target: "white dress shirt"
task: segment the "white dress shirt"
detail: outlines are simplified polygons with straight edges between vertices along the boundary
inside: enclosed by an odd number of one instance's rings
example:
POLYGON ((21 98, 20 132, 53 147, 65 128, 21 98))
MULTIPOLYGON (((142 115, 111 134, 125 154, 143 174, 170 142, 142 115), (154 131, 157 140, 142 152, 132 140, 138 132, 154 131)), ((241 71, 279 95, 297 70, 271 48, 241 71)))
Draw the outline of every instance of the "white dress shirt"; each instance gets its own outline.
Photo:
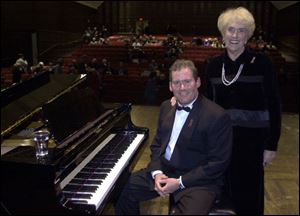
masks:
MULTIPOLYGON (((166 149, 165 155, 164 155, 167 160, 170 160, 176 144, 178 138, 184 124, 189 114, 190 113, 183 110, 176 110, 175 118, 173 126, 170 140, 166 149)), ((151 172, 152 176, 153 180, 154 179, 156 174, 163 173, 161 170, 156 170, 151 172)), ((183 189, 185 188, 184 184, 182 182, 182 177, 180 176, 179 178, 180 188, 183 189)), ((188 107, 192 110, 193 104, 197 98, 196 98, 189 104, 185 106, 188 107)), ((178 104, 179 106, 183 106, 179 103, 178 104)))
MULTIPOLYGON (((171 159, 171 156, 173 152, 180 133, 185 122, 189 114, 190 113, 183 110, 176 110, 175 118, 173 126, 171 135, 170 140, 166 149, 165 156, 166 159, 169 160, 171 159)), ((196 99, 186 106, 192 109, 192 106, 193 104, 196 99)), ((180 103, 179 106, 181 106, 180 103)))

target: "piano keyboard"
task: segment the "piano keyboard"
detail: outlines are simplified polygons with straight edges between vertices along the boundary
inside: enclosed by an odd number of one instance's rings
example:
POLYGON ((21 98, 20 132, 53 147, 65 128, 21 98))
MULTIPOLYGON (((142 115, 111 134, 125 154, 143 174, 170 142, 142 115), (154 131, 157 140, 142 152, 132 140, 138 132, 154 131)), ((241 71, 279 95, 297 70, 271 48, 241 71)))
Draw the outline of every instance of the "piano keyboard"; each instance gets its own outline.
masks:
POLYGON ((63 194, 67 201, 74 205, 94 205, 96 210, 97 210, 106 197, 121 173, 123 169, 127 166, 128 162, 141 143, 145 135, 143 134, 130 133, 124 134, 111 134, 90 153, 60 184, 63 194))

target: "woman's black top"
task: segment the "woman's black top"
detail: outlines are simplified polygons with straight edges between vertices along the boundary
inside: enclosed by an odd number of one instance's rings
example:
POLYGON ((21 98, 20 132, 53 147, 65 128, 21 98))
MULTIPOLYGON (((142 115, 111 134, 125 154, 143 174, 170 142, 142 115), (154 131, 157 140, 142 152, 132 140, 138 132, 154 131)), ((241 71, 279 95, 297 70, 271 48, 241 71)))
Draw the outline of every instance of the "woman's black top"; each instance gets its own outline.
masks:
POLYGON ((280 97, 278 88, 277 75, 269 58, 265 55, 261 53, 254 53, 247 49, 234 61, 229 58, 227 51, 222 55, 215 58, 208 64, 206 73, 207 79, 207 84, 206 93, 209 98, 227 110, 230 114, 234 126, 246 128, 268 128, 269 130, 268 138, 265 143, 265 149, 276 151, 281 129, 281 114, 280 97), (222 81, 222 67, 223 63, 225 70, 225 76, 228 81, 230 81, 236 76, 241 64, 244 64, 243 70, 237 80, 227 87, 222 81))

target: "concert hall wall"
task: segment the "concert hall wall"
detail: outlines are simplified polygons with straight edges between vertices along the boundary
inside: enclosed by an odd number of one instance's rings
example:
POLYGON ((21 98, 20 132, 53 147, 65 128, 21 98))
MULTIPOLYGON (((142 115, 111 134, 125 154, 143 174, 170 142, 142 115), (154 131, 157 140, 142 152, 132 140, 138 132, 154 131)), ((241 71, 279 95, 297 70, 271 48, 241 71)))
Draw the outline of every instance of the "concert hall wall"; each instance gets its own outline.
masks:
POLYGON ((130 28, 135 27, 136 21, 140 18, 142 18, 149 21, 149 31, 153 34, 165 34, 168 24, 174 25, 181 34, 194 34, 196 33, 202 35, 219 35, 217 28, 217 19, 219 14, 228 7, 239 6, 245 6, 253 13, 256 19, 256 24, 266 31, 268 31, 271 26, 276 26, 276 21, 277 9, 268 1, 104 1, 102 5, 99 8, 99 20, 103 20, 113 32, 128 32, 130 28))
POLYGON ((55 44, 75 40, 80 38, 84 30, 87 26, 87 20, 91 21, 96 18, 97 10, 93 9, 72 1, 1 1, 1 64, 2 66, 6 64, 11 65, 16 59, 16 55, 21 52, 25 54, 26 57, 29 61, 32 60, 31 41, 31 34, 37 32, 38 52, 41 53, 55 44))
MULTIPOLYGON (((289 32, 294 32, 297 28, 294 24, 294 19, 299 18, 298 9, 299 7, 284 12, 285 10, 278 11, 270 1, 103 1, 98 10, 96 10, 73 1, 1 1, 1 65, 14 63, 17 53, 23 52, 30 61, 32 53, 31 46, 31 37, 32 33, 37 32, 38 49, 39 54, 55 44, 79 39, 89 24, 106 25, 110 33, 124 33, 134 29, 137 21, 140 17, 149 22, 149 33, 154 34, 165 34, 168 24, 172 24, 182 35, 220 35, 216 24, 218 15, 226 8, 234 6, 245 6, 254 14, 256 21, 257 27, 261 27, 267 34, 272 31, 279 31, 278 35, 286 34, 289 32)), ((294 8, 295 4, 289 7, 294 8)))
POLYGON ((299 35, 299 2, 297 2, 297 3, 290 6, 281 10, 278 12, 277 21, 277 32, 279 36, 295 35, 299 35))

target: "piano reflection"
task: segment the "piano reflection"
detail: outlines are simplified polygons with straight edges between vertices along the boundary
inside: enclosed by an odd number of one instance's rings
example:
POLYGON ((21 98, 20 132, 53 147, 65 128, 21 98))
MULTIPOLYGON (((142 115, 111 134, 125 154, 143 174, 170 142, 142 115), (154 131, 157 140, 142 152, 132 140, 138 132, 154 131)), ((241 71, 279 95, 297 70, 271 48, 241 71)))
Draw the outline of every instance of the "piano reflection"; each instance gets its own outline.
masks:
POLYGON ((65 90, 36 109, 34 114, 30 113, 19 123, 9 128, 2 128, 1 139, 1 214, 101 214, 107 205, 115 200, 131 171, 148 136, 149 129, 135 126, 131 120, 131 104, 102 104, 91 89, 85 86, 73 86, 65 90), (32 132, 46 128, 51 132, 51 138, 49 144, 49 154, 44 158, 36 158, 32 138, 32 132))

